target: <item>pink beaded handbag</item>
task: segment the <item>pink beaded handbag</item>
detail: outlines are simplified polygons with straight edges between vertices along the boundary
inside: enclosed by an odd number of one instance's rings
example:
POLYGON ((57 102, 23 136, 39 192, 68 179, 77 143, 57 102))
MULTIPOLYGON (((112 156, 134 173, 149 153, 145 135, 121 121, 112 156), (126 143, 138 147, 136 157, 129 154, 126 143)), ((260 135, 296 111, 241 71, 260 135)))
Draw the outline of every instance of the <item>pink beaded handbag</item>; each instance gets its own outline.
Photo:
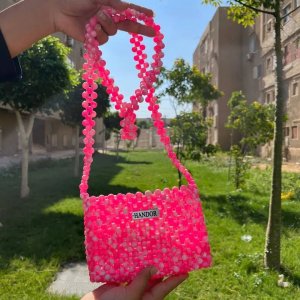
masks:
POLYGON ((131 34, 132 50, 135 54, 136 67, 140 83, 129 103, 123 102, 123 98, 105 66, 94 29, 97 23, 96 18, 92 18, 86 28, 85 58, 83 79, 84 83, 83 101, 84 151, 84 163, 83 172, 80 188, 80 193, 84 206, 84 218, 86 255, 91 282, 130 282, 140 270, 148 266, 154 266, 159 270, 155 277, 159 278, 170 275, 186 273, 192 270, 209 267, 211 263, 210 248, 200 200, 197 187, 194 180, 188 171, 177 158, 170 143, 170 139, 164 126, 154 92, 154 85, 162 65, 163 36, 160 31, 160 27, 154 23, 153 18, 131 9, 119 13, 111 8, 105 11, 111 15, 115 23, 124 20, 141 21, 155 29, 153 62, 149 64, 146 60, 147 56, 144 52, 143 37, 138 34, 131 34), (94 111, 97 95, 95 91, 97 87, 95 80, 101 79, 101 85, 106 87, 112 101, 121 118, 121 135, 122 139, 135 139, 137 128, 135 124, 136 116, 134 112, 139 108, 139 103, 145 100, 148 104, 148 108, 161 141, 164 145, 168 156, 173 164, 183 175, 189 184, 168 189, 124 194, 92 196, 88 194, 88 180, 93 159, 94 130, 96 113, 94 111))

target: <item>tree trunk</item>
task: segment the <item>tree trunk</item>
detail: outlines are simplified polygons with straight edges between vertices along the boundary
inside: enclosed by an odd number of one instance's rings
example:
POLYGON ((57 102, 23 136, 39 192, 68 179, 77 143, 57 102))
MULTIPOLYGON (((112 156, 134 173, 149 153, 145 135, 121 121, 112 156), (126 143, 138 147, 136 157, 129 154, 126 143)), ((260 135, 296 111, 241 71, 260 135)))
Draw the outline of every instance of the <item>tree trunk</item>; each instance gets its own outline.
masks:
MULTIPOLYGON (((180 150, 180 141, 178 138, 177 147, 176 154, 177 158, 181 161, 180 150)), ((182 185, 182 173, 178 170, 177 169, 178 177, 178 187, 180 188, 182 185)))
POLYGON ((205 103, 201 104, 202 106, 202 116, 205 121, 207 117, 207 104, 203 104, 205 103))
POLYGON ((21 138, 22 153, 21 170, 21 186, 20 197, 23 198, 27 197, 29 195, 30 189, 28 183, 28 176, 29 156, 29 142, 34 122, 34 115, 32 114, 29 115, 29 119, 27 127, 27 129, 25 128, 23 120, 21 115, 19 111, 15 111, 16 116, 21 138))
POLYGON ((276 14, 275 23, 275 53, 277 62, 276 69, 276 87, 277 91, 276 102, 275 123, 274 140, 273 162, 272 179, 272 187, 269 208, 269 216, 266 234, 264 263, 266 268, 280 270, 280 248, 281 226, 281 179, 282 155, 283 133, 283 70, 281 43, 281 30, 280 7, 280 0, 275 0, 276 9, 275 7, 276 14))
POLYGON ((116 133, 116 155, 118 161, 119 158, 119 147, 121 139, 120 133, 116 133))
POLYGON ((79 153, 80 155, 79 146, 79 139, 80 129, 79 125, 76 125, 75 128, 75 157, 74 172, 74 176, 77 177, 79 176, 79 153))

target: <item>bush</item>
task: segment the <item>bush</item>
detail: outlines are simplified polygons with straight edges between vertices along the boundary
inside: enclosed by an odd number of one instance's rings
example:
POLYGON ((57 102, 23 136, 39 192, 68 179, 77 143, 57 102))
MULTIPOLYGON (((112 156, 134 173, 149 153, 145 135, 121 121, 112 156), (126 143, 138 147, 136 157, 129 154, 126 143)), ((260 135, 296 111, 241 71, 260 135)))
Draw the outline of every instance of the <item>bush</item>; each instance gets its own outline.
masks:
MULTIPOLYGON (((245 184, 245 188, 249 191, 255 193, 263 194, 267 194, 270 192, 271 184, 271 177, 272 175, 271 168, 264 170, 259 170, 257 169, 251 170, 250 175, 245 184)), ((288 201, 289 200, 293 200, 300 201, 300 174, 292 173, 288 173, 284 172, 282 176, 282 200, 288 201)))

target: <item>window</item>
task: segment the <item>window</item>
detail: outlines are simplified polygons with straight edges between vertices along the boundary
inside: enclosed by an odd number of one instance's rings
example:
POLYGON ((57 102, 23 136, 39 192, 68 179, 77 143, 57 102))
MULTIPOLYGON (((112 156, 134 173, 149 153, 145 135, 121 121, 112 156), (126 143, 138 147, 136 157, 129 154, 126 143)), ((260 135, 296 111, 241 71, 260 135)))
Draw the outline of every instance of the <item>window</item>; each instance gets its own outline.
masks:
POLYGON ((271 95, 272 95, 271 100, 273 103, 275 100, 275 90, 272 90, 271 95))
POLYGON ((258 77, 259 79, 262 75, 262 65, 258 65, 257 67, 258 71, 258 77))
POLYGON ((291 129, 292 137, 291 135, 292 139, 297 139, 298 137, 298 127, 296 126, 292 126, 291 129))
POLYGON ((291 50, 291 46, 293 45, 289 44, 286 44, 283 49, 283 53, 284 65, 287 64, 291 63, 292 59, 291 50))
POLYGON ((203 55, 207 54, 208 50, 208 44, 207 37, 206 37, 201 44, 200 48, 200 52, 202 55, 205 54, 203 55))
POLYGON ((257 79, 261 77, 262 75, 262 66, 260 65, 256 66, 253 68, 253 79, 257 79))
POLYGON ((265 102, 266 104, 270 104, 271 102, 271 93, 266 93, 266 97, 265 102))
POLYGON ((283 18, 283 24, 285 24, 289 21, 290 17, 291 16, 286 16, 291 10, 291 4, 289 4, 285 6, 282 11, 282 15, 286 17, 283 18))
POLYGON ((266 30, 268 33, 272 31, 272 27, 273 23, 272 19, 269 19, 266 25, 266 30))
POLYGON ((208 51, 208 41, 209 40, 205 39, 204 44, 204 53, 206 54, 208 51))
POLYGON ((293 82, 292 85, 292 96, 297 96, 298 94, 298 82, 293 82))
POLYGON ((275 70, 277 65, 277 62, 276 57, 277 56, 273 55, 272 60, 272 69, 275 70))
POLYGON ((63 135, 63 147, 67 147, 68 145, 68 136, 67 135, 63 135))
POLYGON ((66 34, 65 41, 66 46, 70 47, 71 49, 73 47, 74 43, 74 39, 67 35, 66 34))
POLYGON ((273 90, 269 90, 269 91, 265 93, 265 104, 272 104, 270 103, 274 102, 275 98, 275 91, 273 90))
POLYGON ((53 147, 57 147, 58 145, 58 141, 57 134, 52 134, 51 140, 51 144, 53 147))
POLYGON ((254 53, 255 51, 256 45, 255 40, 255 36, 256 35, 252 34, 249 39, 249 53, 254 53))
POLYGON ((290 128, 289 127, 285 127, 284 130, 284 135, 285 137, 289 137, 290 133, 290 128))
POLYGON ((272 58, 273 57, 268 57, 266 61, 266 69, 267 71, 271 71, 273 67, 272 58))

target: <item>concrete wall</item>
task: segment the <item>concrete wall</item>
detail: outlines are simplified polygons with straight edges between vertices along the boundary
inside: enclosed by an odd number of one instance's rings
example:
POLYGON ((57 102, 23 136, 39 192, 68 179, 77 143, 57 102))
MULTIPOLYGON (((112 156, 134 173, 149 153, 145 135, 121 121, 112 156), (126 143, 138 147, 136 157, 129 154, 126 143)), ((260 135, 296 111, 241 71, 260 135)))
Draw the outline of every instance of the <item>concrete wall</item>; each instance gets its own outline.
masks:
POLYGON ((45 122, 45 147, 47 151, 54 151, 61 150, 70 149, 74 148, 74 143, 75 129, 69 126, 63 124, 60 120, 54 119, 47 119, 45 122))
POLYGON ((19 150, 19 144, 18 131, 16 117, 14 113, 12 111, 8 112, 8 111, 4 109, 0 109, 0 156, 7 156, 16 154, 19 150))
MULTIPOLYGON (((214 144, 218 144, 225 150, 229 150, 232 143, 239 139, 239 135, 232 134, 231 130, 227 129, 225 125, 229 114, 227 103, 233 91, 242 90, 243 86, 243 81, 241 80, 243 73, 242 65, 243 53, 242 44, 244 28, 227 19, 227 8, 219 8, 205 30, 195 51, 193 57, 193 61, 202 73, 211 73, 213 77, 212 82, 218 89, 224 93, 224 96, 210 103, 207 108, 207 115, 213 119, 213 127, 209 129, 208 136, 208 143, 214 144)), ((195 105, 194 110, 200 110, 195 105)))

